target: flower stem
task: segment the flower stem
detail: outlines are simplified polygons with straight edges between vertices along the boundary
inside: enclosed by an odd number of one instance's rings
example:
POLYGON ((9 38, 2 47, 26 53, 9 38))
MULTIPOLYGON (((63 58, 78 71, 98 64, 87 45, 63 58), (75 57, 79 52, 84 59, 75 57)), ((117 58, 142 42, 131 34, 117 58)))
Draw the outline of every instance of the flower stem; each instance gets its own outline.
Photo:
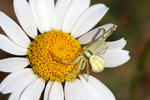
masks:
POLYGON ((130 100, 138 100, 136 98, 137 96, 138 88, 140 84, 142 73, 145 66, 145 62, 146 62, 148 57, 150 54, 150 40, 149 40, 146 46, 140 59, 139 58, 139 62, 137 68, 137 69, 133 78, 131 86, 131 90, 130 93, 131 91, 130 95, 131 93, 130 100))

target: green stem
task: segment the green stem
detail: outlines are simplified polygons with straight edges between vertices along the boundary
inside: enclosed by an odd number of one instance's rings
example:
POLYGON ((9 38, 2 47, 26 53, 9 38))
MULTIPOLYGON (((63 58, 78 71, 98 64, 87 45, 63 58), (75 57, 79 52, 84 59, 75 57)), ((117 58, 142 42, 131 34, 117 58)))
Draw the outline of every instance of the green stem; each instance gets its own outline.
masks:
POLYGON ((130 100, 136 100, 138 89, 138 88, 140 84, 142 73, 145 66, 145 62, 146 62, 148 57, 150 54, 150 40, 149 40, 146 46, 140 59, 139 58, 139 62, 137 68, 137 69, 133 78, 133 80, 131 85, 131 89, 130 93, 131 91, 130 95, 131 93, 130 100))

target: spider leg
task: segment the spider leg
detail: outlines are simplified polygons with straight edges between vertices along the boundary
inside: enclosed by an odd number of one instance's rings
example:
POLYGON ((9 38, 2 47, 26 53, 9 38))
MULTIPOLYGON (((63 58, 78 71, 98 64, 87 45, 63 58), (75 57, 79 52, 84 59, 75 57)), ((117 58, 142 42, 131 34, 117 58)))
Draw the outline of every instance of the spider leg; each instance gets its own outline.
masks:
POLYGON ((104 42, 103 45, 98 48, 94 51, 96 55, 99 51, 100 51, 106 46, 106 42, 104 42))
POLYGON ((99 29, 98 33, 101 33, 99 32, 103 31, 101 38, 90 46, 88 49, 93 50, 95 49, 105 41, 104 38, 106 31, 104 28, 100 28, 102 29, 99 29))
POLYGON ((86 59, 83 63, 82 67, 81 68, 82 71, 85 67, 87 63, 86 59))
POLYGON ((101 53, 100 51, 100 55, 101 55, 105 54, 108 48, 107 46, 106 49, 105 47, 101 53))
POLYGON ((70 65, 74 65, 78 63, 81 58, 82 60, 83 56, 79 56, 79 58, 78 56, 76 60, 73 61, 75 62, 70 62, 62 60, 63 59, 56 58, 57 60, 63 63, 70 65))
POLYGON ((92 51, 96 49, 98 46, 102 45, 102 43, 104 43, 106 39, 110 36, 115 29, 116 29, 117 25, 115 25, 106 32, 106 30, 102 28, 100 30, 99 28, 99 33, 102 29, 103 32, 102 35, 98 41, 97 41, 88 48, 88 49, 92 51))
POLYGON ((77 72, 75 72, 68 74, 64 75, 65 77, 68 76, 74 75, 79 73, 81 69, 84 62, 84 59, 81 59, 81 60, 76 71, 77 72))
POLYGON ((112 34, 112 32, 116 29, 117 25, 114 25, 113 27, 109 29, 107 33, 104 37, 104 41, 105 40, 112 34))
POLYGON ((90 67, 88 63, 87 64, 87 69, 86 67, 87 71, 87 77, 86 79, 88 82, 89 78, 89 67, 90 67))
POLYGON ((84 46, 82 50, 82 52, 78 53, 78 54, 82 55, 87 49, 88 48, 84 46))

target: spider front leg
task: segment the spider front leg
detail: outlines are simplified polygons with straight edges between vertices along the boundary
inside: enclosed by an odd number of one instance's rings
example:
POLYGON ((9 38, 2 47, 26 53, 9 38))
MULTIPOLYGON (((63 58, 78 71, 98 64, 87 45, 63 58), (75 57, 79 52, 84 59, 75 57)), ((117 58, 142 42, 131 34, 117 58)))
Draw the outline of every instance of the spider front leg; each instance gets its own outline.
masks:
POLYGON ((100 28, 102 29, 99 29, 98 33, 101 33, 102 30, 102 34, 100 39, 91 45, 88 49, 93 50, 97 48, 97 47, 105 42, 104 38, 106 31, 104 28, 100 28))
POLYGON ((104 48, 99 54, 101 55, 105 54, 108 48, 108 47, 104 48))
POLYGON ((106 42, 104 42, 101 46, 94 50, 95 54, 96 54, 104 48, 105 48, 106 44, 106 42))
POLYGON ((81 60, 76 71, 72 73, 64 75, 65 77, 68 76, 74 75, 79 73, 80 72, 82 67, 83 67, 84 59, 81 59, 81 60))
POLYGON ((84 69, 87 63, 86 59, 83 63, 82 68, 81 66, 81 70, 85 70, 84 69))
POLYGON ((77 58, 77 59, 73 61, 75 62, 71 62, 65 61, 56 57, 55 58, 59 61, 66 64, 70 65, 74 65, 78 63, 83 57, 82 55, 78 57, 77 58))
POLYGON ((118 26, 114 25, 107 31, 103 28, 99 29, 98 33, 100 33, 102 30, 103 32, 99 40, 92 44, 88 49, 92 51, 94 50, 99 46, 101 46, 112 33, 116 28, 118 26))
POLYGON ((87 77, 86 79, 88 82, 89 78, 89 66, 90 68, 89 63, 87 63, 87 69, 86 67, 87 71, 87 77))

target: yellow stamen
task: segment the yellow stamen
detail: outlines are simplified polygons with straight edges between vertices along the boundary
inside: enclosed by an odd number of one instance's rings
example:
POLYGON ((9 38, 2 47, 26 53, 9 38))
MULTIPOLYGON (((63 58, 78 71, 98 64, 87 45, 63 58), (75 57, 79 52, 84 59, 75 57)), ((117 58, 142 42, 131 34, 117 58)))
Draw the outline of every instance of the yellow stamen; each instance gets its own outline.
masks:
POLYGON ((77 75, 73 75, 64 77, 64 75, 75 72, 77 70, 78 64, 74 65, 71 65, 65 64, 60 61, 55 58, 57 58, 61 59, 65 61, 72 62, 78 57, 80 52, 81 52, 81 48, 80 44, 77 40, 67 33, 55 30, 51 30, 50 32, 47 32, 38 36, 32 41, 28 50, 27 57, 29 60, 34 72, 40 77, 41 77, 48 81, 48 80, 52 80, 52 81, 56 80, 62 82, 66 81, 65 80, 69 81, 74 79, 78 76, 77 75))

